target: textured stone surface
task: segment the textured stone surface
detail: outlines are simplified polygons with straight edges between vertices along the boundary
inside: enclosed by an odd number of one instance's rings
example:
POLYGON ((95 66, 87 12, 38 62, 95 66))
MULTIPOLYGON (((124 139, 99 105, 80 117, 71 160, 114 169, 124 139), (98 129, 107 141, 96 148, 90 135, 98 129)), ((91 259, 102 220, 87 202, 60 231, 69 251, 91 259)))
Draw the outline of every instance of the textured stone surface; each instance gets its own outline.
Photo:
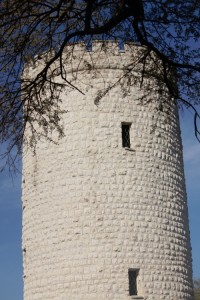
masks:
MULTIPOLYGON (((63 106, 68 112, 63 117, 65 136, 57 146, 41 140, 38 144, 35 155, 25 149, 23 161, 23 238, 24 260, 24 300, 77 300, 81 299, 122 300, 132 299, 128 289, 128 268, 140 268, 138 278, 138 295, 147 300, 192 300, 192 282, 191 255, 186 197, 184 178, 180 132, 176 107, 166 94, 162 110, 159 109, 160 96, 157 91, 156 82, 151 81, 152 91, 147 93, 144 86, 150 82, 146 79, 142 88, 132 79, 123 78, 124 66, 128 66, 136 53, 141 50, 133 45, 127 45, 124 51, 119 52, 115 43, 110 43, 106 51, 100 51, 102 43, 95 43, 92 53, 84 52, 78 44, 73 52, 74 57, 69 64, 69 71, 73 64, 74 71, 68 75, 71 81, 85 92, 82 96, 78 91, 68 88, 61 95, 63 106), (130 122, 131 150, 122 149, 121 122, 130 122), (97 97, 110 87, 103 98, 97 97), (95 70, 89 66, 94 61, 96 66, 95 70), (76 73, 78 60, 80 64, 76 73), (81 54, 83 58, 80 63, 81 54)), ((140 76, 134 69, 135 77, 140 76)), ((29 71, 34 72, 34 68, 29 71)))

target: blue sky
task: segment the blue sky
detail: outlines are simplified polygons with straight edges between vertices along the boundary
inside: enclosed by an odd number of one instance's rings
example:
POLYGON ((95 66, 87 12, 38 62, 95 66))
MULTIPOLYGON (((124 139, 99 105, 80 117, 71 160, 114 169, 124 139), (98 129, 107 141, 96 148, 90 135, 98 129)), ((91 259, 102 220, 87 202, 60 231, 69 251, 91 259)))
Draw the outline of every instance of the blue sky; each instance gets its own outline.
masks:
POLYGON ((22 300, 23 296, 22 268, 21 245, 21 176, 13 177, 13 180, 7 171, 0 173, 0 299, 5 300, 22 300))
POLYGON ((195 278, 200 278, 200 224, 200 143, 196 139, 194 135, 193 118, 191 112, 187 110, 182 111, 184 112, 180 112, 180 118, 182 133, 182 137, 184 153, 184 160, 186 183, 188 199, 189 214, 190 224, 191 240, 192 244, 193 266, 193 273, 195 278))
MULTIPOLYGON (((0 174, 0 298, 4 300, 23 300, 23 294, 22 267, 21 246, 21 177, 20 175, 12 177, 8 174, 10 173, 5 171, 0 174)), ((200 278, 200 241, 199 237, 200 223, 200 145, 194 137, 193 122, 192 116, 190 112, 185 110, 186 111, 180 113, 180 118, 182 130, 182 134, 184 149, 184 153, 185 171, 187 188, 191 235, 193 254, 193 267, 194 277, 200 278)))

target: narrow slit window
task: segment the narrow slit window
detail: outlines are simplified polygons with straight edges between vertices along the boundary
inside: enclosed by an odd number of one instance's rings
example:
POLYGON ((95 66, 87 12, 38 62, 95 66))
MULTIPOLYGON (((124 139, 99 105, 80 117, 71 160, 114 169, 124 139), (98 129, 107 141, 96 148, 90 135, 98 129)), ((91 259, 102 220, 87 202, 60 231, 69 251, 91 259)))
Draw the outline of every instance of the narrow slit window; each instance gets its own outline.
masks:
POLYGON ((129 293, 130 297, 132 295, 137 295, 137 280, 138 270, 133 269, 129 269, 128 271, 129 283, 129 293))
POLYGON ((130 131, 131 123, 122 123, 122 147, 125 147, 130 148, 130 131))

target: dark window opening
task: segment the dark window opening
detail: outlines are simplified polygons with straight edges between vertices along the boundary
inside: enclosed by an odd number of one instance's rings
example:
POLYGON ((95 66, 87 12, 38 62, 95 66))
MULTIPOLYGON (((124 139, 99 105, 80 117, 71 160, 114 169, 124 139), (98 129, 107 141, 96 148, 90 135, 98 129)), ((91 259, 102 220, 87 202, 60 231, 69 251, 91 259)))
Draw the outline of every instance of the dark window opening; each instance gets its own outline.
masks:
POLYGON ((122 122, 122 146, 125 147, 130 148, 130 128, 131 124, 129 122, 129 124, 127 123, 123 124, 122 122))
POLYGON ((138 270, 133 269, 129 269, 128 271, 129 283, 129 293, 130 297, 132 295, 137 295, 137 280, 138 270))

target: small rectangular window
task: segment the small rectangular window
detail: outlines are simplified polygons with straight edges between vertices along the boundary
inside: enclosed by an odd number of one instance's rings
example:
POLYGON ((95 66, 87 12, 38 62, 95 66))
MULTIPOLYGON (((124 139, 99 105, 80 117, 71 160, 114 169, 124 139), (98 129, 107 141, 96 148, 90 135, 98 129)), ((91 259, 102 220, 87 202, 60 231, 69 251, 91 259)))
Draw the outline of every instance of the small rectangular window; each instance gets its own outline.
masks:
POLYGON ((122 123, 122 147, 125 147, 130 148, 130 129, 131 123, 122 123))
POLYGON ((129 284, 129 293, 130 297, 132 295, 137 295, 137 278, 139 270, 137 269, 130 269, 128 270, 129 284))

